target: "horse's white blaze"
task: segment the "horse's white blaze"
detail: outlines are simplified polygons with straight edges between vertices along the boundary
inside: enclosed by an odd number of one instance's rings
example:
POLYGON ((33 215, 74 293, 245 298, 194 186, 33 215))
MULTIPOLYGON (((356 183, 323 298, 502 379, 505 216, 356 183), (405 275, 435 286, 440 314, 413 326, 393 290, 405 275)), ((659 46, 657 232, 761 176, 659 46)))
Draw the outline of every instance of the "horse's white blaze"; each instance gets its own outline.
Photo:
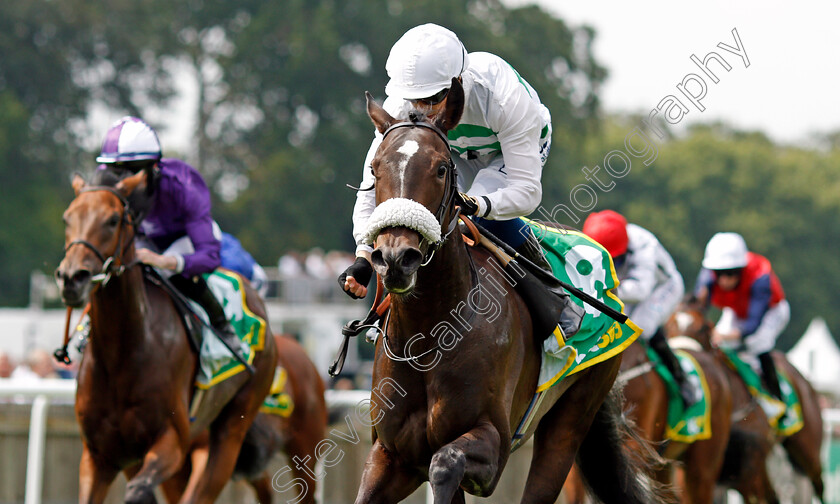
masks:
POLYGON ((677 324, 678 328, 681 332, 685 333, 691 325, 693 321, 693 317, 691 314, 684 312, 678 312, 675 316, 675 320, 677 324))
POLYGON ((419 144, 413 140, 407 140, 404 144, 397 149, 397 152, 403 154, 403 156, 398 166, 401 187, 400 192, 400 197, 404 197, 405 177, 405 172, 408 164, 411 158, 419 149, 419 144))

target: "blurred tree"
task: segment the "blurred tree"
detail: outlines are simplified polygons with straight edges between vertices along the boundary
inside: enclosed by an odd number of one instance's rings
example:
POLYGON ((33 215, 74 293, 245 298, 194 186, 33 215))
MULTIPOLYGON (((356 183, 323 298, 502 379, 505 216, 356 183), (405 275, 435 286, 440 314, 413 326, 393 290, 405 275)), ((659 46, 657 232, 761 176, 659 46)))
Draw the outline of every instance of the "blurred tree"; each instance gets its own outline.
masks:
MULTIPOLYGON (((840 302, 840 296, 833 284, 840 275, 840 263, 835 256, 840 243, 840 201, 836 196, 840 191, 840 150, 813 150, 775 145, 762 133, 737 131, 721 124, 693 125, 684 136, 661 143, 657 160, 649 167, 634 161, 631 173, 617 181, 613 191, 599 192, 598 209, 613 208, 625 214, 628 219, 652 231, 672 254, 686 282, 687 289, 693 288, 707 241, 718 231, 735 231, 743 235, 750 249, 769 258, 781 281, 792 308, 791 324, 778 342, 780 348, 790 348, 814 316, 823 316, 832 328, 840 327, 840 315, 832 308, 840 302)), ((605 135, 590 138, 587 149, 592 159, 599 160, 612 149, 624 149, 624 136, 639 123, 632 118, 612 118, 604 128, 605 135)))
POLYGON ((218 60, 225 73, 226 101, 213 115, 212 143, 223 153, 225 168, 221 182, 236 187, 244 173, 250 182, 247 189, 217 212, 224 228, 244 230, 240 238, 259 260, 272 261, 287 248, 308 248, 316 244, 328 248, 353 249, 350 218, 355 195, 345 184, 358 184, 363 169, 361 165, 374 131, 365 111, 363 91, 369 90, 381 101, 387 77, 383 68, 391 46, 409 27, 432 21, 456 31, 469 51, 490 51, 504 57, 533 85, 552 112, 555 138, 546 173, 547 187, 561 186, 562 172, 582 160, 581 142, 597 123, 597 90, 606 72, 595 62, 591 51, 592 31, 587 28, 572 29, 534 6, 511 10, 495 0, 441 0, 313 1, 291 0, 277 3, 240 4, 243 29, 228 33, 233 50, 218 60))
POLYGON ((381 99, 386 78, 383 66, 391 45, 407 28, 425 22, 438 22, 459 33, 469 50, 495 51, 518 69, 535 87, 554 116, 555 142, 546 177, 548 189, 582 158, 581 142, 597 123, 597 89, 606 72, 591 57, 592 30, 585 28, 572 29, 535 7, 508 9, 497 0, 347 0, 265 2, 260 0, 110 1, 106 4, 76 0, 33 0, 2 5, 0 15, 0 175, 10 196, 0 201, 0 214, 8 224, 0 232, 0 272, 9 287, 0 294, 0 304, 24 304, 29 270, 39 267, 51 272, 60 256, 61 227, 59 215, 71 196, 67 182, 70 171, 89 171, 102 131, 92 131, 87 118, 92 113, 115 119, 124 113, 142 116, 161 132, 181 79, 194 82, 197 92, 195 147, 185 154, 209 179, 219 197, 215 212, 224 227, 235 232, 260 261, 271 264, 285 249, 315 246, 352 248, 350 217, 354 193, 343 185, 360 180, 361 163, 373 132, 364 110, 363 90, 370 90, 381 99))

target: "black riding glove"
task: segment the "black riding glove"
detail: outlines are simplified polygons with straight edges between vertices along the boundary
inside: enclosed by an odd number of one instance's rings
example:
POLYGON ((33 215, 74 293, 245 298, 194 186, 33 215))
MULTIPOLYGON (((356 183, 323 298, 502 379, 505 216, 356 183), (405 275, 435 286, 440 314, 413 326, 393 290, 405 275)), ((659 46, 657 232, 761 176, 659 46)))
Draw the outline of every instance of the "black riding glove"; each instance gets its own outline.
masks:
POLYGON ((345 289, 345 282, 348 276, 352 277, 361 285, 367 286, 373 274, 373 269, 369 261, 363 257, 357 257, 354 263, 345 270, 338 278, 338 282, 342 290, 353 299, 360 299, 360 297, 345 289))
POLYGON ((465 216, 474 215, 478 214, 479 207, 477 199, 462 192, 459 192, 456 198, 456 204, 462 208, 460 214, 465 216))

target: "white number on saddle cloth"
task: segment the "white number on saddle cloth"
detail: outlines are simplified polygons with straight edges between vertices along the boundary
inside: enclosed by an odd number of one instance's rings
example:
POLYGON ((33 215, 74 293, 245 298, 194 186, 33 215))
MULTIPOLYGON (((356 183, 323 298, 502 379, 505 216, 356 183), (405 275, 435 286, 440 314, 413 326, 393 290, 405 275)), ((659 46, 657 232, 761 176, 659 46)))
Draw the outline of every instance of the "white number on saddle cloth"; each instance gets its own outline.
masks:
MULTIPOLYGON (((597 299, 603 300, 603 295, 606 285, 606 271, 603 267, 603 250, 587 245, 575 245, 565 255, 565 270, 572 284, 597 299)), ((583 307, 586 312, 595 318, 599 317, 603 312, 584 302, 583 307)))

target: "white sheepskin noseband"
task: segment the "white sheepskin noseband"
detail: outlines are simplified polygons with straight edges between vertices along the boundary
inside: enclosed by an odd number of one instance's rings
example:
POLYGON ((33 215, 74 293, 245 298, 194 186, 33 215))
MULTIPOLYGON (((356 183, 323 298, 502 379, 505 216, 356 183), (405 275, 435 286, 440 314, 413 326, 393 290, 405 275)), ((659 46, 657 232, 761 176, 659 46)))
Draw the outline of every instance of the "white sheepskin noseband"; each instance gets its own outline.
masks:
POLYGON ((389 227, 407 227, 418 232, 424 238, 430 242, 435 243, 441 241, 441 231, 440 224, 432 213, 422 204, 407 198, 391 198, 381 203, 375 208, 368 221, 368 225, 365 236, 366 244, 372 244, 382 229, 389 227))

